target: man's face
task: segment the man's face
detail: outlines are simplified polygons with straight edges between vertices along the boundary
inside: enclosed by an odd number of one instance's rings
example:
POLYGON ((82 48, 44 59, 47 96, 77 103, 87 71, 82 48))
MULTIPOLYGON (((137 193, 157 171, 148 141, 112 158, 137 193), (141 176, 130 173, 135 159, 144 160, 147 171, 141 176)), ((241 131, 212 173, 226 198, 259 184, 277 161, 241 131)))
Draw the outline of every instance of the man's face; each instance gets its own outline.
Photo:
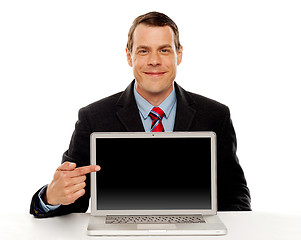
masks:
POLYGON ((169 95, 173 88, 173 82, 176 76, 177 65, 181 64, 182 56, 182 47, 177 53, 174 40, 174 34, 172 30, 169 26, 159 27, 155 27, 139 24, 136 28, 133 35, 133 48, 131 54, 127 49, 127 57, 129 65, 133 67, 133 71, 136 82, 137 90, 144 98, 148 99, 157 96, 163 100, 169 95))

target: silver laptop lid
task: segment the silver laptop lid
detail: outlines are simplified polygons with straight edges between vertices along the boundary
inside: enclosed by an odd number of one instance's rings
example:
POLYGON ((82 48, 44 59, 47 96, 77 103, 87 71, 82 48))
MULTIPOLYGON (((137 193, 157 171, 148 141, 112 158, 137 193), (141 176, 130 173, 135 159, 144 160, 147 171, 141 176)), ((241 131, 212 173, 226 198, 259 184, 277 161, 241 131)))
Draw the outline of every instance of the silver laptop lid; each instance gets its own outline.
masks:
POLYGON ((184 215, 195 214, 212 215, 216 214, 217 209, 216 186, 216 136, 214 132, 185 132, 153 133, 145 132, 133 133, 129 132, 117 133, 100 132, 91 134, 90 142, 91 156, 91 165, 98 164, 102 169, 96 173, 91 173, 91 215, 99 216, 119 214, 132 215, 170 215, 179 214, 184 215))

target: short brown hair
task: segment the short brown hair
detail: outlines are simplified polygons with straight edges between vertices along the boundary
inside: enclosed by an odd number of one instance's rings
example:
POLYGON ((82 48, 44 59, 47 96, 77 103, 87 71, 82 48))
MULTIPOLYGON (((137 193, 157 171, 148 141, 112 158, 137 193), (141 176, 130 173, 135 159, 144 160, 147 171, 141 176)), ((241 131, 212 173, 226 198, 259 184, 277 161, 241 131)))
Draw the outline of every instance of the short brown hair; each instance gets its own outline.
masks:
POLYGON ((133 23, 129 31, 128 36, 127 49, 131 52, 132 52, 133 44, 133 34, 136 28, 139 24, 144 24, 148 26, 154 26, 159 27, 168 26, 173 30, 175 38, 175 45, 177 52, 180 50, 181 46, 179 39, 179 33, 178 28, 174 21, 171 19, 166 15, 162 13, 156 12, 150 12, 136 18, 133 22, 133 23))

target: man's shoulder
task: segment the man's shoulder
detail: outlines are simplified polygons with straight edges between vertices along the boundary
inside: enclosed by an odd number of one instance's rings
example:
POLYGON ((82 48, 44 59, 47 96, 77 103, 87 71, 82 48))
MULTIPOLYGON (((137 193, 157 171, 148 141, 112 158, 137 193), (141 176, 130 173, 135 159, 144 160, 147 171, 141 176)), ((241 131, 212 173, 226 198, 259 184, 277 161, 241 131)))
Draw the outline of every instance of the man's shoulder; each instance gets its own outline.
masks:
POLYGON ((228 106, 216 100, 206 97, 205 96, 190 92, 187 92, 194 101, 194 102, 197 107, 204 108, 209 108, 211 109, 224 111, 228 110, 228 106))
POLYGON ((115 94, 114 94, 96 101, 86 106, 81 108, 80 111, 90 112, 107 111, 111 111, 115 108, 116 104, 123 92, 119 92, 115 94))
POLYGON ((133 90, 134 82, 133 80, 127 87, 124 91, 122 91, 101 99, 86 106, 80 109, 81 112, 85 111, 88 112, 112 112, 116 111, 118 107, 128 104, 131 104, 134 98, 132 88, 133 90))
POLYGON ((208 111, 213 112, 211 111, 222 112, 229 111, 229 108, 224 104, 212 99, 199 94, 198 94, 188 91, 185 90, 178 85, 176 85, 176 87, 178 94, 182 99, 184 101, 189 105, 197 110, 201 110, 208 111))

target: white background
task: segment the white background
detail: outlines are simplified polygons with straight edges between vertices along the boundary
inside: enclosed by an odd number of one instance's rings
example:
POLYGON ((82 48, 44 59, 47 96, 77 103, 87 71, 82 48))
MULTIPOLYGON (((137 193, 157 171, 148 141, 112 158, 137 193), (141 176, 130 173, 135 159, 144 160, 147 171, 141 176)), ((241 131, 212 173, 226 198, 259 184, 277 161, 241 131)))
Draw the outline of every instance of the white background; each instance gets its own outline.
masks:
POLYGON ((60 163, 62 154, 68 147, 79 108, 106 96, 124 90, 133 78, 131 68, 127 65, 125 51, 128 31, 135 17, 153 10, 164 12, 176 22, 180 30, 180 40, 184 48, 183 62, 178 69, 177 82, 187 90, 212 98, 229 106, 238 140, 238 156, 245 173, 252 196, 252 207, 254 211, 301 212, 300 202, 301 164, 300 152, 301 116, 300 112, 301 48, 301 1, 284 0, 222 1, 155 1, 112 1, 69 1, 63 0, 41 1, 0 1, 0 146, 1 172, 0 176, 1 212, 28 212, 32 195, 42 186, 51 181, 54 171, 60 163))

